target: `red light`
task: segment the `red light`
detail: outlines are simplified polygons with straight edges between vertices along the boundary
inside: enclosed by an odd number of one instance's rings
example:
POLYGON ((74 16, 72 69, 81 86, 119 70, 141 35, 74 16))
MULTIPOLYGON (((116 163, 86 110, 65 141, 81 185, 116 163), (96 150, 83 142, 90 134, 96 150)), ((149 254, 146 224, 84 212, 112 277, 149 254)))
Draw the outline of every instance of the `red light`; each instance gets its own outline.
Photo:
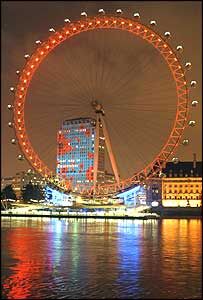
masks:
POLYGON ((137 29, 140 29, 140 26, 137 26, 137 29))
POLYGON ((31 68, 34 68, 34 65, 31 65, 31 68))
POLYGON ((54 40, 52 40, 53 45, 56 41, 54 40))
POLYGON ((39 59, 40 58, 36 58, 35 61, 37 62, 39 59))
POLYGON ((130 23, 129 26, 132 26, 132 23, 130 23))
POLYGON ((73 30, 74 31, 78 28, 74 27, 73 30))
POLYGON ((21 106, 21 103, 18 103, 18 106, 21 106))
POLYGON ((30 74, 30 72, 27 72, 28 77, 30 74))
POLYGON ((25 141, 24 143, 23 141, 23 145, 26 145, 25 141))
POLYGON ((20 111, 18 111, 18 114, 20 114, 20 111))
POLYGON ((19 135, 22 137, 20 138, 23 138, 23 134, 19 135))
POLYGON ((22 97, 22 95, 19 95, 20 100, 22 97))
POLYGON ((62 35, 60 35, 59 37, 61 40, 62 36, 62 35))
POLYGON ((25 90, 24 89, 24 87, 21 87, 21 91, 25 90))
POLYGON ((44 53, 45 52, 41 51, 40 54, 43 55, 44 53))
POLYGON ((69 31, 66 31, 66 34, 69 34, 69 31))
POLYGON ((25 83, 28 81, 25 79, 24 82, 25 83))

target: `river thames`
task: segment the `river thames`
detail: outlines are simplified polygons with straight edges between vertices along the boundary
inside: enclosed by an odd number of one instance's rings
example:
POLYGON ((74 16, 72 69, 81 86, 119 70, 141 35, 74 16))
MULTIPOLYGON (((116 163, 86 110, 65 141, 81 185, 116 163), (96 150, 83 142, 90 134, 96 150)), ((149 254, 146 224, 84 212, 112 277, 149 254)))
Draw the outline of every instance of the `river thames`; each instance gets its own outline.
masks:
POLYGON ((107 299, 111 298, 120 299, 187 299, 191 298, 200 299, 202 292, 202 264, 201 219, 173 219, 151 220, 118 220, 30 218, 16 218, 2 217, 2 299, 107 299))

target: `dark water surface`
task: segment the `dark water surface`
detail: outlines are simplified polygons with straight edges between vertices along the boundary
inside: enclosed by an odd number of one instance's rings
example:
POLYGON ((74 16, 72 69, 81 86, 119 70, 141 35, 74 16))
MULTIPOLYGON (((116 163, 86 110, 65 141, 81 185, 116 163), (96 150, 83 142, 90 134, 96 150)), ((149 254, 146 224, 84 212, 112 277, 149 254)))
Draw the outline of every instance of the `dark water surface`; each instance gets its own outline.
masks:
POLYGON ((28 218, 10 218, 2 217, 2 299, 106 299, 110 298, 121 299, 141 299, 158 298, 163 299, 167 298, 174 299, 201 298, 201 251, 201 219, 182 219, 144 220, 120 220, 70 219, 28 218))

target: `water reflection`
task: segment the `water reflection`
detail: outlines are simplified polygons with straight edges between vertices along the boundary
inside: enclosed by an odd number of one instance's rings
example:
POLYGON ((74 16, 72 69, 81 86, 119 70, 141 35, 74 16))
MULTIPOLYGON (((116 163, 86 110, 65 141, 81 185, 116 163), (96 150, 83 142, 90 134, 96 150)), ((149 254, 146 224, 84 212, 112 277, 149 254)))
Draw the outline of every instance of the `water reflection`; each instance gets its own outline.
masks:
POLYGON ((139 220, 131 220, 61 219, 33 218, 28 219, 24 218, 2 218, 2 287, 3 299, 15 299, 64 298, 75 299, 88 298, 92 299, 113 298, 135 299, 140 298, 198 298, 201 294, 201 220, 196 219, 188 220, 184 219, 176 220, 166 219, 158 221, 154 220, 143 221, 139 220))

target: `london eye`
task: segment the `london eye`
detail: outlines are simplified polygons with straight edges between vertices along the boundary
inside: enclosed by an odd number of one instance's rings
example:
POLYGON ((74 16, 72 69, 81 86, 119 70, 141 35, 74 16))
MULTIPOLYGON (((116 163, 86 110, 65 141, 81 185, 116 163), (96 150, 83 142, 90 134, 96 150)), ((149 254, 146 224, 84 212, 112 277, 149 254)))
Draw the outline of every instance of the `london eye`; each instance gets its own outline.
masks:
MULTIPOLYGON (((195 127, 195 121, 189 119, 189 107, 198 105, 197 101, 190 101, 191 89, 196 86, 196 81, 187 82, 186 73, 191 67, 191 62, 182 63, 183 45, 170 46, 171 32, 165 32, 162 36, 156 29, 156 21, 152 20, 148 25, 143 24, 138 13, 134 14, 132 18, 126 18, 121 9, 117 10, 115 15, 107 15, 101 8, 97 16, 89 16, 83 11, 79 20, 73 21, 65 19, 65 25, 60 29, 49 28, 49 37, 43 41, 37 40, 33 54, 25 54, 25 64, 21 70, 17 70, 18 81, 16 87, 9 88, 14 95, 13 103, 7 107, 13 111, 13 120, 7 125, 14 127, 16 137, 11 140, 12 144, 18 143, 22 152, 18 157, 19 160, 26 159, 34 169, 49 182, 66 191, 72 191, 83 194, 108 195, 144 182, 151 177, 162 175, 162 171, 167 161, 171 159, 176 163, 179 159, 174 155, 179 144, 184 146, 189 143, 189 139, 183 139, 184 129, 188 126, 195 127), (83 165, 81 171, 88 175, 87 179, 90 184, 85 185, 81 183, 73 184, 67 170, 63 174, 56 171, 56 140, 61 143, 63 153, 70 153, 73 148, 72 140, 67 138, 60 129, 63 121, 90 117, 94 122, 94 135, 88 135, 85 131, 85 136, 91 139, 94 146, 93 152, 88 154, 93 164, 86 170, 83 165), (114 175, 114 183, 109 183, 98 180, 98 172, 100 147, 104 147, 105 151, 105 167, 114 175), (101 137, 103 141, 102 146, 99 141, 101 137)), ((74 143, 75 148, 81 147, 79 138, 74 143)), ((77 172, 73 164, 70 171, 77 172)))

